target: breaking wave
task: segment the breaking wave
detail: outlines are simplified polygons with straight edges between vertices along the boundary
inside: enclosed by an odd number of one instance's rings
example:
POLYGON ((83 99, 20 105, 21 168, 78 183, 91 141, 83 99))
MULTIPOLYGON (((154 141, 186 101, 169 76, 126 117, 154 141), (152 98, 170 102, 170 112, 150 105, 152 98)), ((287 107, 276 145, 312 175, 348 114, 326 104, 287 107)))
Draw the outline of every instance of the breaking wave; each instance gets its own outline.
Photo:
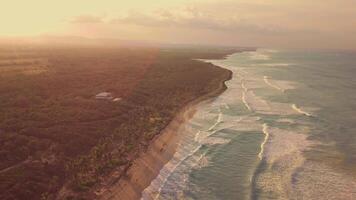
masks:
POLYGON ((249 111, 253 111, 252 110, 248 103, 246 99, 246 92, 243 92, 242 97, 242 101, 243 103, 249 111))
POLYGON ((268 132, 270 136, 263 155, 263 162, 260 164, 266 166, 260 171, 256 172, 255 179, 254 192, 259 191, 258 199, 288 199, 292 198, 291 192, 293 191, 293 177, 296 171, 299 170, 305 161, 305 158, 302 153, 309 147, 310 143, 307 139, 307 134, 298 134, 297 132, 293 131, 269 127, 268 132))
POLYGON ((258 155, 258 156, 260 159, 261 161, 263 157, 264 147, 267 142, 269 137, 268 128, 267 124, 263 124, 263 129, 262 131, 265 135, 263 142, 261 144, 261 149, 258 155))
POLYGON ((219 113, 216 121, 209 129, 208 127, 208 131, 211 131, 212 130, 218 125, 222 122, 222 117, 223 115, 220 109, 219 108, 219 113))
POLYGON ((271 87, 280 91, 284 92, 284 90, 278 86, 273 84, 269 81, 269 77, 268 76, 264 76, 264 82, 271 87))
POLYGON ((270 60, 271 58, 270 56, 262 52, 257 51, 255 52, 250 52, 249 57, 251 58, 249 59, 256 60, 270 60))
POLYGON ((293 197, 290 199, 313 199, 322 200, 326 199, 331 200, 339 200, 356 199, 356 182, 354 176, 345 174, 334 169, 330 166, 321 163, 317 163, 312 161, 308 161, 303 164, 300 170, 297 171, 294 176, 294 182, 293 187, 294 189, 291 195, 293 197))
POLYGON ((309 116, 309 117, 313 115, 305 111, 300 108, 295 104, 291 104, 293 105, 291 107, 297 112, 303 115, 309 116))
POLYGON ((273 67, 286 67, 296 65, 292 63, 265 63, 263 64, 258 64, 258 66, 273 67))
MULTIPOLYGON (((270 68, 263 68, 259 66, 288 66, 294 64, 288 63, 263 63, 263 61, 270 60, 273 53, 278 53, 278 51, 261 50, 256 52, 243 53, 244 59, 251 59, 254 64, 235 66, 231 63, 224 66, 234 72, 234 78, 227 83, 228 87, 227 91, 215 100, 200 107, 192 120, 188 123, 189 131, 185 130, 178 133, 184 135, 172 160, 165 165, 158 176, 143 193, 143 199, 186 199, 184 192, 191 189, 185 184, 189 179, 190 171, 204 168, 205 174, 215 164, 214 157, 210 154, 213 148, 230 147, 239 134, 250 134, 254 137, 255 153, 247 155, 253 157, 255 163, 248 168, 252 171, 248 181, 250 199, 356 199, 356 180, 334 169, 328 165, 307 159, 305 152, 312 148, 315 142, 308 139, 313 128, 311 121, 313 114, 309 112, 312 108, 308 107, 307 111, 290 101, 289 94, 286 90, 297 88, 297 83, 283 80, 274 80, 265 75, 270 68), (278 93, 278 98, 281 96, 282 101, 272 101, 270 97, 277 94, 268 88, 275 89, 284 93, 278 93), (307 116, 303 117, 297 116, 296 113, 307 116)), ((217 173, 232 173, 221 171, 213 171, 217 173)), ((221 156, 225 156, 224 152, 219 152, 221 156)), ((253 146, 247 139, 246 143, 253 146)))

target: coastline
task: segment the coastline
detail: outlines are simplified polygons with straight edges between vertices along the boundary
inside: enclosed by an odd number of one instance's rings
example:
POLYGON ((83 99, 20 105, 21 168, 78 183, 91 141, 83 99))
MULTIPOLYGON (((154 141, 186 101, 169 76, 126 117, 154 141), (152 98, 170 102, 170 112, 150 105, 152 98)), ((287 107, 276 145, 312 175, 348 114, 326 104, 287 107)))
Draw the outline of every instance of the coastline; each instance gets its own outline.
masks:
POLYGON ((182 128, 182 124, 190 119, 196 111, 196 107, 200 104, 213 98, 218 96, 227 89, 225 82, 232 78, 232 71, 227 70, 227 72, 221 80, 219 80, 219 86, 214 90, 188 103, 179 111, 171 122, 158 134, 154 138, 151 142, 147 150, 141 153, 138 158, 133 161, 132 165, 127 169, 126 174, 113 184, 101 189, 97 194, 99 199, 105 200, 114 199, 140 199, 143 190, 150 185, 151 181, 157 176, 162 168, 174 155, 180 136, 176 134, 178 129, 182 128))

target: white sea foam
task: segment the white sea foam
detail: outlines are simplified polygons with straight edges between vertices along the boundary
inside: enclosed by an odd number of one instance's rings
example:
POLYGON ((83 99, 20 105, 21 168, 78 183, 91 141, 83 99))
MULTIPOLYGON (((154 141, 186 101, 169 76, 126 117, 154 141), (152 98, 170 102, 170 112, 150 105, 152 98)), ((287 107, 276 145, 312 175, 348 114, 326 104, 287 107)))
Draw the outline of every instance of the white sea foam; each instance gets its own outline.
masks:
POLYGON ((249 90, 253 90, 265 88, 265 83, 263 79, 263 76, 252 74, 248 76, 246 76, 243 80, 244 86, 249 90))
POLYGON ((225 109, 230 109, 229 105, 226 103, 223 104, 225 109))
POLYGON ((244 116, 237 120, 233 120, 230 122, 224 123, 225 126, 222 127, 222 129, 228 129, 233 130, 237 132, 253 132, 260 131, 260 129, 261 123, 259 122, 260 118, 258 117, 244 116))
POLYGON ((239 70, 242 74, 246 75, 250 73, 248 72, 244 69, 243 68, 239 68, 239 70))
POLYGON ((246 107, 249 111, 253 111, 252 110, 248 103, 246 99, 246 92, 243 92, 242 99, 242 101, 246 107))
POLYGON ((269 60, 271 59, 269 55, 263 53, 263 52, 256 51, 254 52, 250 52, 249 55, 250 59, 255 60, 269 60))
POLYGON ((199 145, 192 151, 188 154, 181 158, 173 167, 171 163, 172 162, 168 162, 162 170, 166 170, 169 172, 163 173, 159 173, 158 177, 153 181, 152 181, 151 185, 144 190, 142 194, 142 198, 140 199, 145 200, 152 199, 156 200, 160 198, 160 195, 164 186, 168 179, 181 164, 188 158, 196 153, 202 146, 203 145, 199 145), (153 188, 150 188, 150 186, 155 186, 153 185, 159 186, 158 190, 157 191, 153 188), (153 183, 155 182, 160 182, 158 183, 153 183))
POLYGON ((293 189, 294 189, 291 193, 291 199, 311 199, 322 200, 326 199, 331 200, 341 200, 356 199, 356 178, 354 175, 350 175, 345 172, 337 171, 330 166, 319 162, 307 161, 301 168, 294 176, 295 183, 293 185, 293 189))
POLYGON ((258 112, 262 114, 273 115, 279 115, 285 117, 287 117, 289 115, 295 114, 295 111, 291 108, 289 104, 285 103, 268 102, 269 107, 268 110, 261 110, 258 112))
POLYGON ((219 112, 216 122, 207 130, 209 131, 213 130, 216 126, 222 122, 222 120, 223 116, 221 111, 219 108, 219 112))
POLYGON ((240 80, 244 79, 244 77, 243 73, 239 70, 235 70, 237 69, 233 70, 232 70, 237 79, 242 79, 240 80))
POLYGON ((145 189, 142 194, 142 199, 167 199, 167 193, 171 194, 173 191, 175 197, 182 195, 183 187, 186 181, 188 181, 188 175, 190 170, 197 166, 202 167, 206 166, 209 162, 205 156, 200 154, 199 151, 203 145, 219 145, 228 143, 231 140, 217 137, 210 137, 221 129, 219 124, 223 124, 223 114, 221 108, 224 104, 219 104, 208 104, 204 106, 205 109, 199 110, 191 121, 185 125, 189 127, 187 127, 180 133, 184 135, 180 141, 176 152, 173 157, 161 170, 158 176, 151 182, 150 186, 145 189), (208 122, 214 124, 208 128, 206 128, 208 122), (218 112, 212 112, 217 109, 218 107, 218 112), (215 122, 212 121, 215 117, 215 122))
POLYGON ((271 49, 262 49, 262 51, 270 53, 279 53, 280 51, 281 50, 271 49))
POLYGON ((310 130, 306 127, 302 126, 301 127, 291 130, 280 129, 280 128, 269 127, 269 131, 270 137, 269 145, 266 146, 265 151, 266 159, 268 163, 272 163, 280 159, 289 154, 294 154, 302 157, 301 152, 310 146, 311 142, 307 140, 307 132, 310 130))
POLYGON ((295 104, 291 104, 293 105, 291 107, 297 112, 304 115, 308 116, 312 116, 313 115, 305 111, 300 108, 295 104))
POLYGON ((246 92, 248 91, 248 90, 246 86, 245 85, 244 81, 242 79, 241 84, 241 86, 245 93, 246 92))
MULTIPOLYGON (((285 115, 293 114, 294 111, 290 108, 288 104, 283 103, 269 102, 265 100, 260 96, 257 95, 253 92, 257 89, 262 89, 266 87, 266 85, 273 88, 283 92, 287 89, 293 88, 293 83, 286 81, 272 81, 277 83, 276 84, 271 82, 271 80, 266 76, 261 79, 261 76, 252 74, 243 78, 240 82, 240 88, 242 89, 241 98, 242 102, 249 111, 257 112, 263 114, 269 114, 274 115, 278 114, 285 115)), ((233 91, 236 92, 238 91, 233 91)))
POLYGON ((290 63, 265 63, 263 64, 257 64, 257 66, 274 67, 285 67, 294 65, 296 64, 290 63))
POLYGON ((263 157, 264 147, 267 142, 269 137, 268 128, 267 124, 265 124, 267 123, 263 124, 263 128, 262 131, 265 135, 264 141, 262 142, 260 148, 261 148, 259 153, 258 156, 260 159, 261 161, 263 157))
POLYGON ((295 83, 288 81, 273 80, 273 81, 266 76, 262 76, 251 74, 249 76, 245 76, 240 82, 240 87, 242 90, 241 97, 242 101, 245 106, 249 111, 253 111, 261 114, 278 115, 289 115, 294 114, 295 110, 291 108, 289 104, 285 103, 281 103, 269 101, 267 101, 259 95, 256 95, 254 91, 258 89, 263 89, 267 87, 271 87, 279 91, 283 92, 288 89, 292 89, 295 87, 295 83))
POLYGON ((271 87, 280 91, 284 92, 284 90, 278 86, 274 84, 273 84, 269 81, 269 77, 268 76, 264 76, 264 82, 271 87))
POLYGON ((209 158, 206 156, 207 152, 206 150, 204 153, 200 155, 199 159, 198 159, 196 164, 194 166, 195 169, 200 168, 201 168, 205 167, 209 165, 209 158))
POLYGON ((194 141, 198 142, 198 139, 200 135, 201 131, 199 130, 196 134, 194 138, 194 141))
POLYGON ((215 137, 209 137, 205 139, 201 142, 206 145, 211 145, 226 144, 230 142, 232 140, 228 139, 221 138, 215 137))
MULTIPOLYGON (((197 167, 200 168, 209 165, 209 160, 205 153, 214 149, 215 145, 223 145, 229 143, 233 134, 246 134, 262 130, 264 138, 260 146, 260 151, 257 157, 268 165, 267 169, 260 174, 256 176, 256 187, 263 192, 276 194, 281 199, 288 199, 293 192, 293 187, 291 182, 293 174, 296 174, 296 169, 302 166, 305 161, 302 152, 307 149, 309 144, 306 134, 299 133, 305 133, 307 129, 286 130, 274 128, 271 123, 267 124, 262 122, 260 117, 264 118, 267 115, 273 115, 272 119, 279 115, 284 118, 277 122, 293 122, 288 119, 288 115, 294 114, 299 109, 300 113, 309 116, 306 112, 295 106, 285 103, 279 103, 268 101, 262 96, 265 88, 271 87, 276 89, 282 91, 292 88, 294 83, 286 81, 272 80, 267 77, 261 76, 258 71, 254 71, 254 66, 245 65, 241 67, 225 65, 225 67, 234 71, 234 75, 233 79, 227 83, 228 89, 225 93, 212 102, 200 105, 192 120, 185 124, 189 127, 187 132, 181 132, 184 136, 181 140, 176 152, 171 160, 165 165, 156 178, 151 184, 143 193, 143 199, 168 199, 172 197, 175 199, 184 198, 184 183, 188 181, 190 170, 197 167), (241 105, 241 101, 248 110, 252 112, 245 116, 237 115, 233 115, 231 111, 224 113, 227 109, 234 108, 241 105), (206 151, 202 153, 203 149, 203 145, 206 151)), ((274 52, 262 51, 245 54, 252 59, 262 61, 271 59, 269 54, 274 52)), ((302 183, 304 179, 297 179, 302 183)), ((281 62, 281 66, 285 66, 281 62)))
POLYGON ((261 195, 266 194, 272 195, 276 199, 291 199, 291 193, 293 190, 292 179, 295 172, 302 166, 305 161, 305 158, 302 152, 309 148, 311 142, 307 140, 306 129, 302 127, 294 131, 281 129, 278 128, 268 127, 269 139, 265 146, 263 157, 267 165, 266 169, 256 176, 256 187, 263 192, 261 195), (304 131, 304 135, 300 133, 304 131))
POLYGON ((258 96, 251 90, 246 93, 245 94, 245 100, 247 104, 248 104, 251 109, 251 110, 259 112, 260 111, 271 111, 270 106, 268 102, 259 96, 258 96))

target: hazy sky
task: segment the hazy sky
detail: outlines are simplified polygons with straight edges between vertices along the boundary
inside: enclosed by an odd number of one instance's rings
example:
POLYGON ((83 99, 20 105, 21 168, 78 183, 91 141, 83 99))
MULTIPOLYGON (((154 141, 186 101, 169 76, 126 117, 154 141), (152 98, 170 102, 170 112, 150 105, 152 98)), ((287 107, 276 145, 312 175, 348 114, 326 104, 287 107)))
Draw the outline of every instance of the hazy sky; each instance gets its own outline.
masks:
POLYGON ((65 0, 55 1, 47 0, 0 0, 0 36, 68 35, 107 38, 113 38, 133 40, 144 40, 160 42, 179 43, 212 44, 250 46, 287 47, 345 48, 356 48, 356 0, 206 0, 65 0))

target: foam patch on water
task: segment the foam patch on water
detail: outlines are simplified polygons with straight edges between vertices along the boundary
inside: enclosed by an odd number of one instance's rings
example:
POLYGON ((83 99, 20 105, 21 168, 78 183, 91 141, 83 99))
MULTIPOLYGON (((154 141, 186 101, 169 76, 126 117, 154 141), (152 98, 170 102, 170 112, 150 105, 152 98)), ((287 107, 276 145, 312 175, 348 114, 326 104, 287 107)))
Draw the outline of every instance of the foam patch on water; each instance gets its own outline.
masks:
POLYGON ((284 91, 292 89, 296 88, 296 83, 290 81, 274 80, 267 76, 264 76, 263 79, 266 84, 267 85, 272 88, 278 90, 282 92, 286 92, 284 91))
POLYGON ((211 131, 215 129, 214 128, 220 124, 223 120, 223 115, 220 109, 219 108, 219 112, 215 123, 210 127, 209 127, 207 131, 211 131))
POLYGON ((226 129, 234 130, 236 132, 253 132, 260 131, 260 127, 263 125, 259 122, 260 118, 255 116, 241 116, 237 118, 238 117, 228 116, 230 117, 226 117, 226 119, 223 124, 220 125, 216 131, 216 132, 223 131, 226 129))
POLYGON ((253 52, 249 52, 249 58, 253 60, 261 60, 266 61, 264 60, 269 60, 272 58, 264 52, 259 51, 255 51, 253 52))
MULTIPOLYGON (((254 90, 255 89, 266 88, 266 86, 283 92, 287 90, 295 89, 299 84, 295 83, 297 82, 282 80, 277 80, 273 79, 269 76, 256 74, 256 70, 252 70, 255 68, 242 68, 245 70, 249 70, 252 72, 247 74, 245 74, 241 81, 243 81, 246 88, 254 90)), ((241 70, 242 69, 238 70, 241 71, 241 70)))
POLYGON ((268 127, 267 124, 263 124, 263 127, 262 132, 264 133, 265 137, 262 143, 261 144, 261 149, 258 155, 258 156, 260 159, 261 161, 262 159, 262 158, 264 151, 264 147, 268 140, 270 135, 268 131, 268 127))
POLYGON ((270 53, 279 53, 280 51, 281 50, 273 49, 262 49, 262 51, 270 53))
MULTIPOLYGON (((185 129, 177 132, 182 136, 176 152, 173 157, 162 169, 157 177, 143 193, 143 199, 185 199, 184 191, 188 189, 189 175, 192 170, 208 166, 212 161, 205 154, 216 149, 217 145, 224 145, 230 143, 232 138, 237 136, 233 134, 247 134, 261 132, 264 136, 260 145, 260 152, 256 157, 256 161, 260 160, 267 165, 267 168, 253 178, 253 183, 264 195, 276 197, 276 199, 289 199, 296 191, 294 187, 298 189, 301 185, 293 185, 294 177, 297 184, 307 182, 303 174, 309 171, 299 171, 306 161, 303 155, 303 151, 309 148, 310 142, 307 138, 308 129, 301 126, 306 124, 287 118, 297 113, 306 115, 310 114, 308 109, 290 105, 294 103, 280 103, 271 101, 264 94, 269 94, 288 95, 284 91, 295 88, 297 84, 293 82, 272 79, 271 77, 265 76, 258 69, 265 70, 269 68, 259 68, 255 65, 235 66, 225 64, 226 68, 233 70, 233 79, 227 82, 228 90, 212 101, 199 104, 197 111, 192 119, 185 123, 185 129), (295 125, 299 124, 298 129, 288 130, 273 127, 269 121, 280 116, 275 122, 289 123, 295 125), (269 117, 265 115, 274 115, 269 117)), ((270 54, 274 53, 264 50, 256 52, 245 53, 250 59, 258 60, 258 63, 271 59, 270 54)), ((221 67, 225 63, 218 63, 221 67)), ((309 118, 300 118, 304 120, 309 118)))
POLYGON ((356 199, 356 177, 351 175, 345 174, 345 172, 340 172, 335 170, 331 167, 324 164, 308 161, 303 165, 299 171, 295 174, 293 191, 291 195, 291 199, 311 199, 322 200, 326 199, 331 200, 337 200, 356 199))
POLYGON ((267 102, 268 101, 266 101, 260 97, 255 95, 256 94, 252 91, 249 91, 245 93, 244 100, 246 104, 250 109, 251 110, 256 111, 271 110, 268 108, 270 108, 267 102))
POLYGON ((213 137, 215 134, 228 129, 236 132, 240 132, 242 131, 246 132, 257 131, 260 129, 261 123, 259 122, 260 118, 259 117, 247 116, 240 116, 240 117, 224 115, 224 121, 213 128, 214 129, 200 130, 198 131, 194 138, 195 141, 200 143, 201 144, 206 144, 211 143, 212 145, 214 140, 217 143, 224 144, 229 142, 229 140, 224 139, 220 139, 216 137, 213 137))
POLYGON ((226 144, 230 142, 232 140, 228 139, 221 138, 215 137, 209 137, 205 139, 201 142, 205 145, 211 145, 226 144))
MULTIPOLYGON (((253 92, 257 89, 262 89, 267 87, 275 89, 282 92, 286 90, 291 89, 295 87, 295 83, 287 81, 279 81, 273 80, 266 76, 262 77, 257 75, 249 75, 240 80, 240 89, 242 92, 236 94, 241 94, 241 101, 247 110, 253 112, 257 112, 263 114, 278 115, 276 114, 285 115, 290 115, 295 113, 295 109, 293 112, 293 108, 290 108, 288 104, 284 103, 280 103, 268 101, 257 95, 253 92)), ((233 91, 236 92, 236 90, 233 91)))
POLYGON ((232 130, 242 132, 248 133, 249 132, 255 132, 260 131, 261 124, 257 123, 253 123, 249 124, 242 124, 237 126, 231 127, 232 130))
MULTIPOLYGON (((183 188, 177 188, 178 186, 182 187, 187 180, 188 171, 192 169, 195 164, 200 158, 200 156, 194 155, 198 152, 202 145, 199 145, 192 149, 187 146, 180 148, 180 150, 176 152, 172 160, 169 161, 161 170, 158 176, 151 182, 150 186, 145 189, 142 193, 142 199, 146 200, 151 199, 166 199, 164 194, 161 194, 166 190, 171 191, 169 190, 174 190, 179 193, 183 188), (171 187, 165 187, 167 183, 171 187), (175 181, 169 181, 170 179, 175 181)), ((176 196, 178 196, 176 192, 176 196)))
POLYGON ((278 88, 279 86, 282 90, 286 91, 287 90, 291 90, 296 88, 298 84, 294 82, 290 81, 278 80, 271 80, 270 78, 270 82, 275 83, 273 84, 278 85, 278 88))
POLYGON ((252 111, 252 109, 249 104, 246 97, 246 92, 243 92, 242 95, 242 101, 245 106, 247 109, 247 110, 252 111))
POLYGON ((296 65, 293 63, 266 63, 262 64, 257 64, 257 66, 261 66, 272 67, 286 67, 296 65))
POLYGON ((269 115, 276 115, 287 116, 295 114, 295 112, 288 104, 284 103, 269 102, 269 106, 268 109, 263 110, 259 110, 259 113, 269 115))
POLYGON ((266 84, 275 89, 280 91, 284 92, 284 89, 283 89, 277 85, 273 83, 270 82, 272 81, 270 81, 268 76, 264 76, 264 80, 266 84))
POLYGON ((205 120, 206 120, 214 124, 214 120, 218 120, 218 113, 212 112, 210 110, 206 112, 201 112, 195 119, 185 123, 183 127, 178 130, 177 134, 182 135, 178 145, 177 149, 175 153, 170 161, 166 163, 160 171, 158 175, 151 183, 142 193, 142 199, 148 200, 155 199, 166 199, 166 193, 174 190, 175 197, 182 195, 183 188, 184 184, 188 179, 189 171, 193 169, 194 165, 199 162, 201 154, 200 150, 203 144, 199 142, 199 138, 204 134, 204 130, 203 130, 206 125, 206 121, 204 124, 204 119, 198 118, 207 115, 205 120))
POLYGON ((309 130, 305 127, 302 127, 298 129, 292 131, 290 130, 286 130, 272 127, 268 127, 268 131, 270 135, 270 139, 268 142, 268 146, 266 146, 265 155, 264 154, 265 160, 269 163, 273 163, 277 160, 279 160, 286 155, 292 154, 296 155, 301 156, 302 151, 304 151, 312 143, 307 139, 308 135, 305 133, 309 130))
POLYGON ((305 160, 302 152, 310 147, 311 142, 307 140, 307 135, 299 133, 297 132, 305 132, 306 129, 301 129, 297 131, 286 130, 272 127, 267 127, 265 131, 270 135, 264 149, 262 157, 267 166, 267 168, 256 176, 256 187, 262 192, 260 195, 261 199, 267 198, 286 199, 290 199, 290 194, 293 189, 292 181, 293 175, 298 168, 304 164, 305 160))
POLYGON ((198 161, 194 167, 194 169, 200 169, 209 165, 209 159, 206 155, 206 153, 205 153, 201 155, 198 161))
POLYGON ((312 114, 306 111, 299 107, 295 104, 291 104, 293 105, 291 107, 298 113, 309 117, 313 115, 312 114))
POLYGON ((246 77, 243 81, 244 88, 248 88, 245 90, 253 90, 258 89, 265 88, 265 84, 263 78, 257 77, 246 77))
POLYGON ((230 142, 230 140, 225 138, 221 138, 213 135, 228 126, 232 126, 237 124, 239 120, 234 119, 233 117, 224 115, 221 108, 226 108, 226 105, 215 102, 202 105, 202 106, 191 120, 185 124, 185 128, 176 133, 182 135, 177 149, 173 157, 161 170, 158 176, 151 182, 150 186, 145 189, 142 194, 142 199, 171 199, 172 195, 176 200, 179 196, 183 196, 184 187, 189 179, 189 174, 191 170, 209 165, 208 159, 205 157, 206 151, 203 153, 201 149, 203 146, 222 145, 230 142))
POLYGON ((255 94, 253 90, 248 90, 247 92, 243 92, 242 95, 242 101, 246 108, 246 109, 250 111, 268 115, 283 115, 283 116, 295 114, 295 109, 291 108, 289 104, 268 101, 259 96, 255 94))

